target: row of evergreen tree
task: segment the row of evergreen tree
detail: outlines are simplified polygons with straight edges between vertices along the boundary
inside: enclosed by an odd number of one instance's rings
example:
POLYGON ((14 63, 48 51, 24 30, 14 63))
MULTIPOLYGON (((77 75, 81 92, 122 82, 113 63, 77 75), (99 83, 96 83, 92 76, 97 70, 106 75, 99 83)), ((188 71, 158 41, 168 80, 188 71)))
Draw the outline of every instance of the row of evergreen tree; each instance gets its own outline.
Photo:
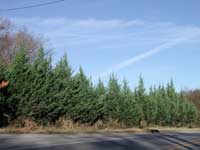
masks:
POLYGON ((43 49, 40 49, 34 62, 30 62, 26 53, 24 49, 18 53, 13 61, 10 65, 5 66, 3 62, 0 62, 0 77, 3 79, 9 80, 10 84, 8 88, 0 91, 0 126, 4 125, 9 121, 21 117, 28 118, 39 123, 44 124, 53 123, 61 117, 65 117, 74 121, 75 122, 93 124, 99 120, 106 121, 112 119, 129 126, 138 126, 142 120, 149 124, 162 125, 183 125, 193 123, 197 120, 197 108, 181 94, 176 91, 172 81, 165 86, 152 87, 146 92, 142 78, 140 78, 138 86, 132 91, 128 85, 128 83, 125 79, 122 84, 119 84, 115 76, 111 75, 107 86, 105 86, 101 80, 94 86, 91 81, 86 76, 80 67, 79 72, 74 75, 73 76, 72 69, 68 63, 67 57, 65 56, 59 61, 55 67, 51 67, 51 58, 44 53, 43 49))

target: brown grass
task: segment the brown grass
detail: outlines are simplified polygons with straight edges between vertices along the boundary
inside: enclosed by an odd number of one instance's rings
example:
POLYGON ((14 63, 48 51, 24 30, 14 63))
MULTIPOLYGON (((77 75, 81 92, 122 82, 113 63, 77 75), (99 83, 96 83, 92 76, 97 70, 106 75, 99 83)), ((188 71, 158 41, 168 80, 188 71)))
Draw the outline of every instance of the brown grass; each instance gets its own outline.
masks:
POLYGON ((33 121, 29 119, 19 118, 14 121, 12 121, 8 127, 0 129, 0 133, 49 133, 47 134, 56 133, 98 133, 115 132, 139 133, 150 132, 152 128, 153 129, 156 129, 164 132, 165 131, 181 131, 186 130, 191 131, 195 130, 196 131, 200 131, 200 128, 192 128, 184 127, 178 128, 170 127, 166 127, 152 126, 151 128, 147 127, 141 128, 137 127, 133 128, 127 128, 125 125, 121 124, 116 120, 110 120, 106 122, 100 121, 96 121, 98 122, 93 125, 85 124, 74 123, 73 121, 66 119, 62 117, 53 125, 42 126, 37 124, 33 121))

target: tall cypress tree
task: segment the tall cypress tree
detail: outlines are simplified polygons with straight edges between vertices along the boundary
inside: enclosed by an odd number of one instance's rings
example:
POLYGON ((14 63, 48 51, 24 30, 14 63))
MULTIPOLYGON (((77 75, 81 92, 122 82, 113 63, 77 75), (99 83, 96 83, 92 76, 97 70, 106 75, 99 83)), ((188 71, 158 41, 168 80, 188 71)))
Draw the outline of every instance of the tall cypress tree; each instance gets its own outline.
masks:
POLYGON ((63 116, 67 116, 69 117, 67 113, 68 111, 69 104, 71 100, 72 90, 72 70, 69 64, 67 59, 67 55, 65 54, 56 65, 56 66, 54 69, 54 74, 52 79, 53 87, 52 96, 54 100, 57 104, 57 107, 54 106, 54 111, 56 115, 57 113, 57 117, 63 116))
POLYGON ((38 52, 37 56, 35 61, 30 68, 29 82, 28 91, 26 94, 26 100, 22 103, 20 108, 23 109, 20 111, 22 116, 30 118, 35 121, 46 124, 47 123, 51 121, 51 117, 49 117, 49 112, 48 112, 50 101, 50 96, 52 86, 50 78, 52 70, 51 65, 51 61, 50 57, 46 56, 43 49, 41 48, 38 52))
POLYGON ((7 100, 9 104, 10 109, 9 107, 11 114, 12 112, 13 117, 16 117, 21 115, 20 110, 24 108, 21 104, 22 103, 27 100, 26 94, 29 88, 29 83, 28 83, 30 75, 30 65, 28 59, 27 54, 25 49, 21 49, 16 55, 15 59, 14 60, 11 64, 8 69, 7 77, 9 80, 10 84, 8 90, 8 91, 10 94, 9 98, 7 100))
POLYGON ((94 98, 94 92, 93 87, 91 82, 85 75, 82 68, 80 66, 79 72, 74 76, 73 81, 73 85, 72 98, 69 109, 70 111, 69 113, 72 120, 76 121, 74 122, 89 123, 93 123, 96 119, 96 115, 98 114, 94 114, 96 108, 95 107, 96 102, 94 98))

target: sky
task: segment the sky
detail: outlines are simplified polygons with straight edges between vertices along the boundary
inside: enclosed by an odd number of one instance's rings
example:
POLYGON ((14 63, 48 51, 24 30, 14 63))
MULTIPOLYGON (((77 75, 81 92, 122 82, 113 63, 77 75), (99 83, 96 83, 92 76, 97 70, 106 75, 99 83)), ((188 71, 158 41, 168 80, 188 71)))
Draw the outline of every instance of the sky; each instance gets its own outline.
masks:
POLYGON ((53 66, 65 52, 68 54, 69 61, 75 72, 82 66, 86 74, 96 83, 99 77, 107 83, 110 74, 114 73, 121 82, 125 77, 133 88, 137 85, 140 74, 144 79, 147 88, 151 85, 166 84, 170 79, 174 80, 176 86, 178 90, 200 88, 200 55, 200 1, 198 0, 105 0, 66 0, 62 2, 42 7, 11 11, 1 11, 5 9, 32 5, 55 1, 53 0, 0 0, 0 15, 10 19, 18 26, 25 26, 31 32, 37 36, 45 37, 47 46, 53 49, 52 55, 53 59, 53 66))

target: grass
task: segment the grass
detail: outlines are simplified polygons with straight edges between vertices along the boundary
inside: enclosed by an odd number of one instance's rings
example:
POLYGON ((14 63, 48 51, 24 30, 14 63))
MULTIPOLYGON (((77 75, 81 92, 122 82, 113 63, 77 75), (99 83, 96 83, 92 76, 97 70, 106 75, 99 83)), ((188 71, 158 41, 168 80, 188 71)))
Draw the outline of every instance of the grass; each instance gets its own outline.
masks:
POLYGON ((97 123, 91 126, 92 125, 85 124, 81 124, 75 123, 70 120, 64 119, 65 118, 61 118, 53 125, 41 126, 32 121, 27 119, 20 118, 10 123, 10 125, 9 126, 4 128, 0 128, 0 132, 1 134, 6 133, 10 133, 21 134, 30 133, 39 134, 37 133, 44 134, 52 134, 59 133, 57 134, 66 133, 74 134, 77 133, 148 133, 152 131, 153 130, 159 130, 160 132, 175 131, 179 132, 180 131, 199 131, 200 133, 200 128, 196 127, 191 128, 187 127, 169 127, 153 126, 140 128, 138 127, 128 128, 124 125, 123 124, 119 124, 116 120, 110 120, 107 122, 98 121, 97 123))
POLYGON ((151 133, 152 129, 155 130, 155 129, 160 131, 161 132, 177 132, 188 131, 186 132, 196 131, 200 132, 200 128, 194 128, 180 127, 182 128, 169 127, 145 128, 144 129, 138 128, 120 128, 116 129, 110 128, 101 129, 97 129, 93 127, 74 128, 73 129, 67 128, 69 129, 64 128, 50 127, 39 127, 34 129, 24 128, 7 127, 5 128, 1 128, 0 130, 0 134, 8 134, 12 133, 17 134, 25 134, 29 133, 36 134, 67 134, 86 133, 151 133))

